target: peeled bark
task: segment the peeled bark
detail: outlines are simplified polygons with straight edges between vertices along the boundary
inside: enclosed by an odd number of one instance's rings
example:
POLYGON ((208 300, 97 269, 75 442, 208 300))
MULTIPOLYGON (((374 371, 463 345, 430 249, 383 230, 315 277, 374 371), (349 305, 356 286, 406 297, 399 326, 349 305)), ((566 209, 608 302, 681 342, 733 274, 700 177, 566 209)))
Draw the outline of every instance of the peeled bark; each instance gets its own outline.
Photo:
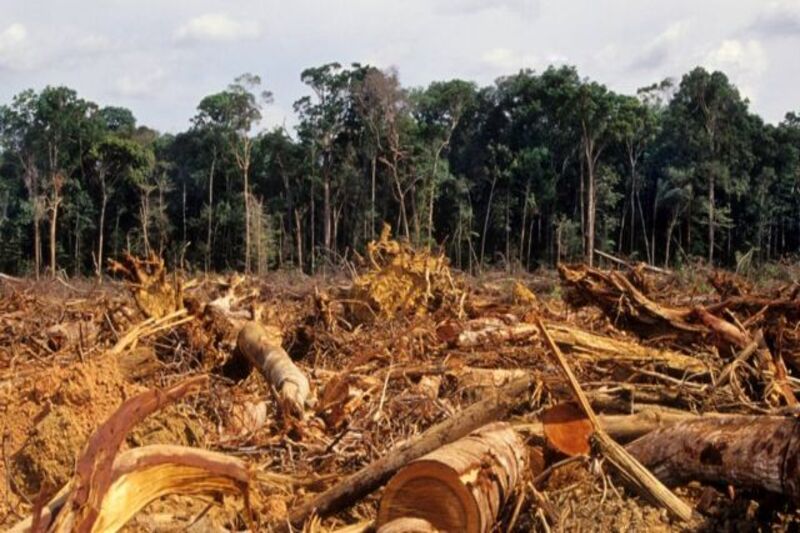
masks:
POLYGON ((760 415, 713 417, 685 421, 650 433, 627 445, 626 449, 665 483, 675 483, 686 480, 697 480, 721 483, 727 483, 746 488, 759 488, 785 495, 800 502, 800 424, 796 418, 760 415))
POLYGON ((238 347, 252 365, 257 368, 271 386, 277 391, 281 405, 302 418, 310 391, 310 385, 306 376, 294 363, 286 352, 281 346, 282 339, 279 330, 273 327, 265 327, 255 322, 248 322, 239 332, 237 342, 238 347))
POLYGON ((513 492, 525 469, 526 446, 520 436, 506 423, 499 422, 490 424, 453 443, 444 446, 409 464, 394 476, 385 489, 378 513, 377 523, 378 527, 403 517, 413 517, 425 519, 437 529, 445 531, 487 532, 492 528, 503 505, 513 492))

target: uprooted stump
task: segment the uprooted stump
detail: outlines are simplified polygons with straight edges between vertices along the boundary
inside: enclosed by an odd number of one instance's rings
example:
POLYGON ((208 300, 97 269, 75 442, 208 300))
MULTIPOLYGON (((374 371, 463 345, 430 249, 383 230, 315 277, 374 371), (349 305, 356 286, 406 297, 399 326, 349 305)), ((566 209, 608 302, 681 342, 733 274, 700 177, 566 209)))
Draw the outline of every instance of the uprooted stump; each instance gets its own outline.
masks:
POLYGON ((384 225, 379 240, 368 243, 367 248, 368 269, 355 277, 351 287, 345 291, 343 300, 347 317, 357 323, 369 323, 376 319, 389 318, 400 315, 422 315, 449 305, 458 310, 463 305, 464 291, 453 279, 447 258, 442 254, 434 254, 428 250, 416 250, 410 244, 390 239, 390 226, 384 225))
POLYGON ((120 261, 109 260, 110 272, 121 274, 126 278, 131 285, 131 290, 137 305, 148 318, 162 318, 182 308, 183 304, 183 285, 177 277, 171 283, 167 278, 167 270, 163 259, 153 253, 146 259, 138 258, 126 253, 120 261))
POLYGON ((425 519, 438 530, 447 531, 488 532, 494 524, 501 508, 515 489, 525 470, 526 447, 519 435, 506 423, 492 423, 451 444, 446 445, 407 465, 393 477, 385 489, 378 514, 377 523, 379 528, 399 518, 409 517, 425 519))

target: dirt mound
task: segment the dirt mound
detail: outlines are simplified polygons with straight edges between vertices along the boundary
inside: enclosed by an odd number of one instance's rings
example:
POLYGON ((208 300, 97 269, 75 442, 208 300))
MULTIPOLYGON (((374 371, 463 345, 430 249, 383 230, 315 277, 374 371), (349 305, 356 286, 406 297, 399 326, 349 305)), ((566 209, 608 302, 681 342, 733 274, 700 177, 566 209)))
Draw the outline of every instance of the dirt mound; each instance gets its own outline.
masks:
POLYGON ((15 413, 7 419, 5 431, 10 441, 10 476, 12 487, 25 498, 33 499, 43 487, 47 493, 57 490, 72 474, 75 458, 80 452, 89 434, 129 395, 137 389, 124 381, 114 359, 102 358, 64 368, 52 368, 45 375, 28 378, 17 390, 0 400, 7 413, 15 413))

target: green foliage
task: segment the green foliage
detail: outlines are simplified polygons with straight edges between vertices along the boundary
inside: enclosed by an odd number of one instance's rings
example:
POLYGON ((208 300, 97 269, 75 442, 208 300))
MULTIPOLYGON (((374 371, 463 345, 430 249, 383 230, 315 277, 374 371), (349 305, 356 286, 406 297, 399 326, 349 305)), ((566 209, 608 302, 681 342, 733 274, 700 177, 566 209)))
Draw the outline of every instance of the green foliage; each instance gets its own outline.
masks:
POLYGON ((540 73, 524 69, 483 88, 464 80, 436 81, 425 87, 404 87, 396 70, 328 62, 300 73, 308 93, 294 103, 297 128, 259 129, 264 107, 273 100, 258 76, 243 74, 227 87, 201 99, 189 130, 167 136, 138 124, 132 111, 117 106, 99 107, 65 86, 23 91, 0 109, 0 269, 14 273, 44 272, 51 220, 55 219, 57 268, 88 274, 99 258, 151 249, 184 266, 216 270, 249 268, 253 273, 290 265, 311 271, 363 250, 385 221, 419 247, 442 244, 456 266, 474 271, 495 260, 512 269, 587 257, 588 246, 677 266, 703 257, 759 275, 760 265, 800 252, 800 113, 788 113, 782 123, 770 126, 756 116, 724 73, 695 68, 676 82, 665 80, 626 96, 596 81, 582 78, 573 66, 551 67, 540 73))

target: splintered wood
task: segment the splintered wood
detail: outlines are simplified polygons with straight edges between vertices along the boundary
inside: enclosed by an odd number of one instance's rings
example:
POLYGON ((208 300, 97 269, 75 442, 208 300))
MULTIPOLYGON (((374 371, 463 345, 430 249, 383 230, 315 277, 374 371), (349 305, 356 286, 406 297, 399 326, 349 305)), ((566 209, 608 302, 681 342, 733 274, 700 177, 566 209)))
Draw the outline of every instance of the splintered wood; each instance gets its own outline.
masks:
POLYGON ((162 258, 124 256, 111 265, 124 283, 0 280, 0 429, 3 435, 0 493, 0 529, 15 531, 149 531, 170 528, 191 531, 478 531, 681 531, 758 529, 790 530, 800 522, 800 428, 796 417, 800 362, 800 285, 749 281, 730 273, 690 271, 677 274, 608 257, 616 271, 569 264, 531 275, 489 273, 476 280, 451 271, 443 255, 391 238, 388 228, 367 249, 347 283, 283 272, 262 278, 171 273, 162 258))

